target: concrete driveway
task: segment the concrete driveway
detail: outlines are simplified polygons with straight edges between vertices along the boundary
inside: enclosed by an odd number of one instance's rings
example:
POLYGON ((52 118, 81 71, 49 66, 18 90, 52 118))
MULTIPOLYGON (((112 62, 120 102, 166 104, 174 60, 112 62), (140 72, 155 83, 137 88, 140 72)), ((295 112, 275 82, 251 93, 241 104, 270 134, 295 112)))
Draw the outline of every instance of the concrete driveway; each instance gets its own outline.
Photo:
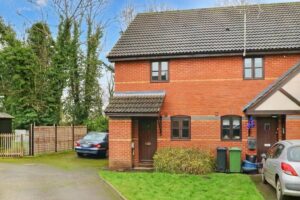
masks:
POLYGON ((96 170, 84 169, 68 171, 42 164, 14 164, 0 163, 0 199, 3 200, 69 200, 80 199, 84 200, 88 199, 99 200, 114 200, 119 199, 118 195, 113 192, 99 177, 96 170))

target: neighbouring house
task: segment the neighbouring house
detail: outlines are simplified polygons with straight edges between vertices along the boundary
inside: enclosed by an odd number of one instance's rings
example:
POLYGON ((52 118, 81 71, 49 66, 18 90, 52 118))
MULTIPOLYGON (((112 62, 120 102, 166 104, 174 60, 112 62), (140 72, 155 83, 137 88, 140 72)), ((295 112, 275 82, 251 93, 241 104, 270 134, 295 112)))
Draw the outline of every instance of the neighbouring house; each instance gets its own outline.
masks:
POLYGON ((3 133, 12 133, 12 120, 14 117, 6 113, 0 112, 0 134, 3 133))
POLYGON ((110 168, 128 168, 151 165, 153 156, 157 149, 165 147, 196 147, 214 150, 218 147, 241 147, 243 157, 247 154, 255 154, 260 155, 278 140, 289 139, 300 139, 300 2, 257 5, 185 10, 138 14, 108 55, 108 59, 115 64, 115 93, 105 111, 110 118, 109 123, 110 140, 109 164, 110 168))

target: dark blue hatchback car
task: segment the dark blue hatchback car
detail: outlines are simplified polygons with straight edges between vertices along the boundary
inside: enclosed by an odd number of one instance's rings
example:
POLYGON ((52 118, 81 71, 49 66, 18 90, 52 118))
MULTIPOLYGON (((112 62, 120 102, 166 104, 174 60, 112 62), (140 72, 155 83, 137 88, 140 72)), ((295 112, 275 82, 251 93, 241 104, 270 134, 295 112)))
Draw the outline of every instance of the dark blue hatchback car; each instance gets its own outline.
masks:
POLYGON ((91 155, 99 157, 108 157, 108 133, 104 132, 89 132, 88 134, 83 137, 83 138, 76 142, 75 147, 75 152, 76 150, 78 156, 81 157, 87 155, 91 155))

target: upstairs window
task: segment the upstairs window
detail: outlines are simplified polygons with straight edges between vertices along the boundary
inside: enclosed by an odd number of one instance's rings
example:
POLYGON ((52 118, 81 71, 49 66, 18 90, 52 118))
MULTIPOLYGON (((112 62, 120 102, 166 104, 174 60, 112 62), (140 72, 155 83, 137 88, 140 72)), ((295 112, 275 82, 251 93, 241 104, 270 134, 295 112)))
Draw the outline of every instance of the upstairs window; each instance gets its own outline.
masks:
POLYGON ((177 139, 190 139, 190 128, 191 118, 188 116, 173 116, 175 117, 171 117, 171 138, 176 140, 177 139))
POLYGON ((224 140, 241 140, 241 117, 239 116, 223 116, 221 119, 221 139, 224 140))
POLYGON ((244 58, 244 79, 263 79, 264 77, 264 71, 263 58, 261 57, 253 57, 249 58, 244 58))
POLYGON ((151 63, 151 81, 154 82, 167 82, 169 79, 169 75, 168 62, 166 61, 156 61, 151 63))

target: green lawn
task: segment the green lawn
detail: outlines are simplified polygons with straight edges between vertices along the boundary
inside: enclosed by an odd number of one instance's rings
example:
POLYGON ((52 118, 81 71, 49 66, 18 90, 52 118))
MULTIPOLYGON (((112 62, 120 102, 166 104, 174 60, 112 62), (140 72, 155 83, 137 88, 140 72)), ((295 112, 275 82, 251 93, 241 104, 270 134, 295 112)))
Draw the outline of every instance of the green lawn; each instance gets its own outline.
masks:
POLYGON ((0 158, 0 162, 8 163, 31 164, 44 164, 52 166, 61 168, 67 170, 71 170, 83 168, 89 168, 100 169, 106 166, 107 166, 107 159, 91 158, 78 158, 75 152, 71 151, 66 152, 56 153, 50 154, 46 154, 38 156, 33 157, 13 158, 0 158))
POLYGON ((100 176, 109 182, 127 198, 130 200, 151 200, 155 199, 166 200, 182 200, 228 200, 263 200, 263 198, 256 188, 254 184, 247 175, 237 174, 216 174, 216 173, 204 176, 188 175, 179 175, 162 173, 132 172, 122 172, 100 171, 100 176))

